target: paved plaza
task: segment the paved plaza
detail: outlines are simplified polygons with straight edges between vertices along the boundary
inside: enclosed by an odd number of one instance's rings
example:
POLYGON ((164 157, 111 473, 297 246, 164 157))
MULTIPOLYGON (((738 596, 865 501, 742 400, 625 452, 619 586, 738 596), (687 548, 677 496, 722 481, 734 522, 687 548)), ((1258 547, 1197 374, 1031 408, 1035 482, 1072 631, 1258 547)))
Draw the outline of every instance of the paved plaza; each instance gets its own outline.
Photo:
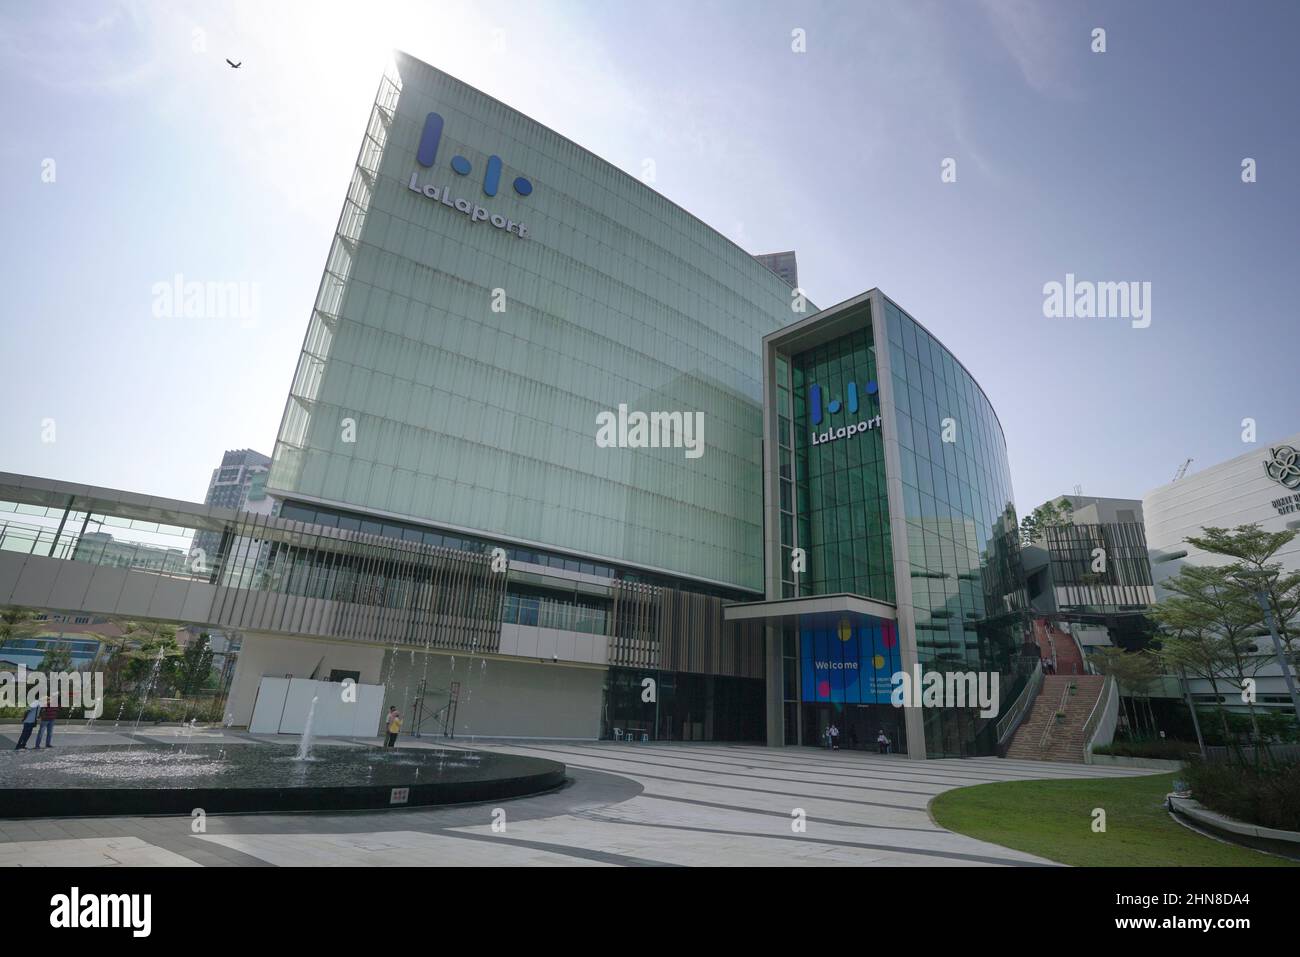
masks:
MULTIPOLYGON (((473 743, 473 747, 552 759, 567 764, 571 782, 556 792, 494 804, 371 812, 276 815, 208 815, 206 833, 193 834, 189 817, 116 817, 0 820, 0 866, 118 866, 667 865, 873 865, 1036 866, 1053 862, 948 832, 935 824, 925 809, 935 795, 953 788, 995 781, 1132 776, 1143 771, 989 758, 919 761, 859 752, 712 744, 639 744, 551 742, 473 743), (805 812, 806 830, 794 832, 795 808, 805 812)), ((181 728, 56 732, 55 746, 173 743, 192 734, 181 728)), ((256 747, 263 741, 292 742, 294 737, 258 736, 236 731, 193 731, 194 741, 256 747)), ((320 746, 374 747, 376 740, 326 740, 320 746)), ((17 727, 0 727, 0 744, 15 745, 17 727)), ((427 739, 402 741, 404 747, 434 747, 427 739)), ((23 759, 6 753, 0 761, 23 759)))

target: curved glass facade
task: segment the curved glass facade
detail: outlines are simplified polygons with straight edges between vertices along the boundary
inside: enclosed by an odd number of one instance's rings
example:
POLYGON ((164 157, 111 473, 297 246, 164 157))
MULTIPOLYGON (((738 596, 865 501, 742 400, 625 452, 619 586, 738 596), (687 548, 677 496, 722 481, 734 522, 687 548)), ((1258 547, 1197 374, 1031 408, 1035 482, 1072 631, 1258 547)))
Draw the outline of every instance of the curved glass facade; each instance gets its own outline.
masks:
POLYGON ((278 435, 269 488, 291 499, 352 507, 753 590, 762 588, 759 347, 762 337, 791 319, 791 288, 740 248, 639 181, 512 109, 417 60, 399 55, 380 85, 278 435), (682 448, 601 448, 596 444, 597 416, 624 406, 631 412, 702 413, 702 455, 689 458, 682 448))
MULTIPOLYGON (((994 409, 974 379, 942 344, 887 298, 883 297, 893 400, 893 420, 886 439, 897 444, 909 570, 910 600, 917 656, 923 670, 1000 671, 1003 696, 1014 690, 1014 659, 1021 641, 1022 615, 1027 603, 1019 554, 1016 517, 1004 436, 994 409)), ((935 755, 989 750, 987 742, 976 741, 986 728, 969 713, 946 708, 925 711, 926 752, 935 755)))
POLYGON ((774 606, 769 617, 782 628, 783 669, 797 669, 797 678, 784 677, 779 705, 773 690, 768 713, 785 715, 784 741, 817 745, 832 724, 858 741, 874 742, 882 731, 894 749, 937 756, 993 752, 995 723, 966 705, 896 709, 882 691, 900 671, 998 673, 998 707, 1017 691, 1026 599, 1004 436, 993 408, 975 381, 944 346, 876 289, 765 337, 769 385, 768 521, 768 602, 798 599, 797 612, 774 606), (854 696, 837 692, 840 687, 859 689, 854 696))

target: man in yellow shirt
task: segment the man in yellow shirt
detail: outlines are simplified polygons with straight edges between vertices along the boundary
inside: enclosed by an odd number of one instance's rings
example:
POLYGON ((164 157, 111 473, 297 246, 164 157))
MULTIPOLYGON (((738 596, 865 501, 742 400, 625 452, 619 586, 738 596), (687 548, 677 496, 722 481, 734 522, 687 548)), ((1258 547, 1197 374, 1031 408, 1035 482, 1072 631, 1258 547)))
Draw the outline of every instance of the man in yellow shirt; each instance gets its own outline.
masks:
POLYGON ((386 720, 386 726, 387 734, 384 747, 394 747, 402 724, 402 719, 395 706, 391 705, 386 720))

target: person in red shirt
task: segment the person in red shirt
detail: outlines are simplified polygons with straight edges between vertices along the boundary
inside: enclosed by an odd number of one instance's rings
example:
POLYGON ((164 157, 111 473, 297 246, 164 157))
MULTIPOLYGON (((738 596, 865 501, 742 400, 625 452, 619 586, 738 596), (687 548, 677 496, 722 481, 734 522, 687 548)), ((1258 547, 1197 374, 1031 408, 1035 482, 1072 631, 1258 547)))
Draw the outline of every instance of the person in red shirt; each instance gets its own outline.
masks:
POLYGON ((35 749, 41 749, 42 734, 44 736, 47 748, 52 747, 52 736, 58 709, 48 698, 40 713, 40 724, 37 732, 35 749))

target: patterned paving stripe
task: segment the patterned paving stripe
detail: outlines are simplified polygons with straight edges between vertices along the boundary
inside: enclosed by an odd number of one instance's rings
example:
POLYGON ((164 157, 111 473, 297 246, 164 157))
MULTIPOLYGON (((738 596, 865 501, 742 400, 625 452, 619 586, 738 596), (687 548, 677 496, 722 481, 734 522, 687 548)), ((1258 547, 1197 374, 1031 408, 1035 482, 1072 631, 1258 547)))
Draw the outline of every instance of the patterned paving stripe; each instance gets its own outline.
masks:
MULTIPOLYGON (((693 767, 674 763, 646 761, 638 762, 633 758, 613 757, 600 753, 566 751, 558 749, 537 747, 526 749, 564 756, 574 754, 585 760, 598 759, 648 767, 680 770, 692 773, 726 777, 743 778, 771 783, 787 782, 797 784, 822 783, 829 787, 855 790, 905 794, 928 797, 934 794, 934 790, 911 790, 903 788, 820 782, 813 782, 805 778, 786 778, 774 776, 693 767)), ((615 772, 616 773, 641 774, 638 770, 615 772)), ((690 780, 682 783, 706 783, 690 780)))
MULTIPOLYGON (((791 818, 789 811, 781 811, 737 805, 733 803, 712 802, 646 791, 640 797, 646 799, 680 803, 722 810, 777 817, 789 822, 791 818)), ((937 826, 919 827, 880 824, 811 816, 806 817, 807 822, 843 827, 936 834, 941 835, 951 833, 937 826)))
MULTIPOLYGON (((859 767, 877 770, 898 769, 906 773, 940 774, 962 778, 979 775, 988 780, 1021 780, 1026 772, 1033 772, 1033 777, 1059 776, 1069 778, 1139 776, 1156 772, 1146 769, 1099 766, 1058 762, 1045 762, 987 757, 930 759, 921 762, 899 757, 884 757, 866 752, 826 752, 822 749, 817 749, 819 753, 826 754, 828 760, 835 760, 831 756, 848 755, 860 761, 859 767), (980 769, 977 775, 973 769, 980 769)), ((791 763, 812 767, 825 767, 825 761, 811 759, 811 748, 803 748, 798 759, 792 759, 791 763)), ((791 749, 772 749, 731 746, 726 749, 736 758, 758 750, 780 753, 791 749)))
MULTIPOLYGON (((873 760, 869 758, 856 765, 838 765, 839 770, 828 770, 826 763, 812 760, 790 761, 788 765, 776 767, 793 772, 798 768, 811 768, 818 774, 828 776, 852 775, 855 770, 861 774, 876 774, 886 770, 912 784, 949 783, 945 781, 923 782, 918 776, 952 778, 952 786, 1010 780, 1043 779, 1070 779, 1139 776, 1160 772, 1147 769, 1116 768, 1033 761, 1011 761, 996 758, 942 759, 915 762, 878 757, 873 760), (972 771, 959 770, 958 766, 971 767, 972 771)), ((614 745, 609 747, 591 746, 582 748, 582 753, 592 756, 603 756, 613 751, 624 756, 623 748, 643 752, 640 745, 614 745)), ((705 761, 710 759, 675 755, 676 748, 659 748, 656 752, 682 760, 705 761)), ((741 748, 742 753, 765 752, 769 750, 756 747, 751 751, 741 748)), ((635 754, 619 760, 635 761, 635 754)), ((734 765, 728 762, 727 766, 747 766, 738 762, 734 765)))
MULTIPOLYGON (((917 856, 929 859, 942 859, 992 865, 1013 866, 1050 867, 1060 866, 1050 862, 923 848, 905 845, 880 844, 812 837, 806 834, 777 834, 727 829, 719 829, 657 822, 627 821, 615 819, 596 818, 603 823, 625 827, 639 827, 661 829, 682 833, 696 833, 734 837, 743 837, 762 841, 795 842, 801 846, 811 844, 859 850, 870 850, 893 854, 917 856)), ((783 866, 789 862, 779 857, 773 857, 773 866, 783 866)))
MULTIPOLYGON (((598 863, 629 867, 653 867, 678 866, 660 861, 570 845, 512 837, 499 834, 483 834, 451 829, 438 828, 424 833, 436 837, 514 847, 542 852, 570 858, 598 863)), ((220 844, 223 838, 233 839, 258 835, 233 835, 209 835, 206 839, 220 844)), ((392 831, 379 830, 361 833, 374 833, 376 840, 382 840, 385 834, 392 831)), ((277 866, 263 861, 263 866, 277 866)), ((432 866, 438 861, 429 861, 432 866)))
MULTIPOLYGON (((647 748, 641 745, 630 745, 627 750, 635 749, 636 754, 646 754, 696 762, 717 763, 724 767, 732 767, 779 770, 799 774, 801 769, 810 769, 821 777, 861 777, 885 772, 915 783, 985 783, 996 779, 987 774, 963 773, 957 770, 939 766, 935 761, 909 762, 904 759, 886 759, 868 763, 828 765, 825 761, 819 762, 808 760, 779 762, 729 755, 721 757, 700 757, 682 754, 682 749, 668 748, 647 748), (934 781, 920 781, 921 776, 939 779, 934 781)), ((584 753, 602 755, 619 748, 588 748, 584 753)), ((636 755, 630 755, 626 760, 636 760, 636 755)))
MULTIPOLYGON (((687 780, 677 777, 650 774, 639 772, 616 772, 604 767, 589 766, 566 762, 569 767, 609 774, 633 774, 642 779, 668 782, 685 786, 707 788, 724 791, 739 791, 811 800, 816 800, 847 804, 857 806, 916 811, 924 811, 924 805, 912 806, 866 800, 854 797, 837 797, 825 794, 812 794, 788 790, 776 790, 729 784, 718 784, 702 781, 687 780)), ((930 792, 926 792, 919 795, 929 798, 934 795, 930 792)))

